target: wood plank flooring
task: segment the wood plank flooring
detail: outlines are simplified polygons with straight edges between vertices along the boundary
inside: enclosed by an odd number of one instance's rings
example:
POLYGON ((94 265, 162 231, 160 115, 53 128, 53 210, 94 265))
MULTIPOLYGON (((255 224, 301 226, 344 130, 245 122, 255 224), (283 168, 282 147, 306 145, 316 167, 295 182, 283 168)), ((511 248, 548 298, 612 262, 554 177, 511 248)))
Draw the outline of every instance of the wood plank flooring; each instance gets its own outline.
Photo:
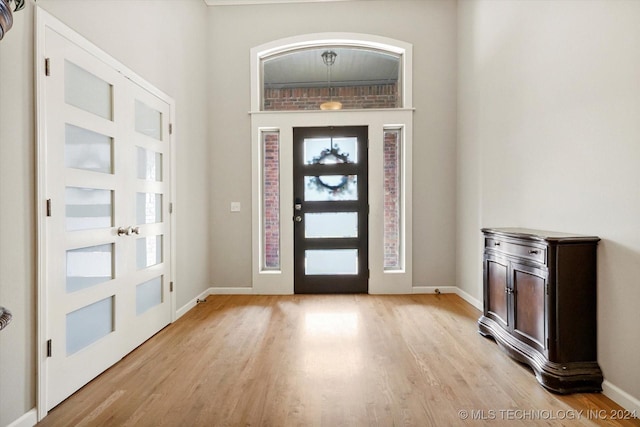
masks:
POLYGON ((415 295, 393 296, 354 295, 299 295, 293 296, 209 296, 206 303, 200 304, 51 411, 39 426, 452 426, 612 425, 640 427, 640 419, 612 420, 615 415, 625 415, 618 406, 601 394, 554 395, 540 387, 531 371, 506 356, 493 341, 477 334, 476 320, 481 313, 456 295, 415 295))

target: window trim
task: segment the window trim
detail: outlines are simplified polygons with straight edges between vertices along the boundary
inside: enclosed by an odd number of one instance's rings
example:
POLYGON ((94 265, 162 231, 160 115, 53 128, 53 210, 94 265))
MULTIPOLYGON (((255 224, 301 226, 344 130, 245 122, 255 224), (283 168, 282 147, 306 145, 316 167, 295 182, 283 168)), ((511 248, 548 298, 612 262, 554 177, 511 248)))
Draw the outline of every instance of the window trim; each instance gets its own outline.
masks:
POLYGON ((413 109, 412 94, 412 45, 399 40, 373 35, 354 33, 335 33, 317 33, 280 39, 255 47, 251 49, 251 113, 260 112, 262 103, 262 61, 270 57, 302 49, 319 48, 326 46, 350 47, 377 50, 400 56, 401 65, 400 76, 400 98, 404 109, 413 109))
POLYGON ((251 111, 252 201, 252 284, 249 293, 258 294, 292 294, 294 290, 293 257, 293 227, 292 216, 287 213, 293 212, 293 187, 290 178, 293 174, 293 127, 349 126, 369 126, 369 204, 370 208, 369 227, 369 263, 370 269, 369 294, 409 294, 414 292, 412 272, 412 156, 413 126, 412 87, 412 46, 405 42, 372 35, 344 33, 312 34, 277 40, 251 49, 251 111), (260 81, 261 58, 299 48, 320 47, 326 45, 343 45, 384 50, 401 55, 402 76, 401 89, 405 107, 389 109, 349 109, 333 111, 311 110, 285 111, 260 111, 262 89, 260 81), (401 163, 402 185, 401 232, 403 260, 403 270, 384 270, 383 235, 384 226, 383 209, 383 145, 384 129, 399 128, 403 130, 402 139, 403 146, 401 163), (262 188, 262 146, 261 131, 266 130, 279 130, 280 136, 280 270, 266 270, 262 268, 263 252, 261 234, 263 193, 262 188))

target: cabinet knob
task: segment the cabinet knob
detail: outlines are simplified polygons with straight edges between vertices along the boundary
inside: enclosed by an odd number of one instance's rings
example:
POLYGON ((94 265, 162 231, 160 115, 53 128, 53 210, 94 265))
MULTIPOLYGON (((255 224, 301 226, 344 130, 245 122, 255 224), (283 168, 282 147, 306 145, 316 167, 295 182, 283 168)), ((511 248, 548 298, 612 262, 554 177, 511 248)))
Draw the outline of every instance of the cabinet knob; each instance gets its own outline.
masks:
POLYGON ((500 242, 494 242, 494 246, 500 246, 500 242))
POLYGON ((529 250, 529 254, 537 254, 540 252, 537 250, 529 250))

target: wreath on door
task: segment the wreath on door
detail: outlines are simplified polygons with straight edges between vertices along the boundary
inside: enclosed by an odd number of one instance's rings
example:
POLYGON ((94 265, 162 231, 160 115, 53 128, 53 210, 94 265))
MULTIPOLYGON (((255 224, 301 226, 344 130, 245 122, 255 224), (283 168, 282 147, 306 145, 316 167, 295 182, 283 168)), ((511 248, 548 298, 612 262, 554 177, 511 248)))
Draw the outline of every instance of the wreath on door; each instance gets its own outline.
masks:
MULTIPOLYGON (((353 183, 356 181, 356 177, 352 175, 343 175, 336 183, 333 179, 330 183, 325 181, 319 176, 312 177, 308 184, 309 188, 319 192, 327 191, 334 195, 345 193, 350 193, 353 189, 351 188, 353 183)), ((343 164, 352 162, 349 158, 349 153, 341 153, 340 149, 337 145, 336 147, 328 148, 322 151, 319 156, 314 156, 311 163, 315 165, 320 164, 326 164, 326 160, 331 158, 335 159, 335 163, 339 163, 343 164)))

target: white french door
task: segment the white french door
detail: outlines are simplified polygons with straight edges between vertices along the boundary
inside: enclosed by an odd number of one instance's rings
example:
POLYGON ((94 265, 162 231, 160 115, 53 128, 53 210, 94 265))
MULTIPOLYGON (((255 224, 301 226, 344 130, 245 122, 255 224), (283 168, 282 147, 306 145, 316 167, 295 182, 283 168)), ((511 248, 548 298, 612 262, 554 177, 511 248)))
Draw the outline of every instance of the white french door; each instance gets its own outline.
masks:
POLYGON ((44 27, 45 76, 39 76, 39 171, 41 175, 39 192, 45 205, 40 222, 41 284, 40 315, 46 341, 46 357, 41 365, 45 390, 39 394, 48 411, 172 321, 171 256, 171 145, 169 123, 171 104, 146 90, 91 52, 49 27, 44 27))

